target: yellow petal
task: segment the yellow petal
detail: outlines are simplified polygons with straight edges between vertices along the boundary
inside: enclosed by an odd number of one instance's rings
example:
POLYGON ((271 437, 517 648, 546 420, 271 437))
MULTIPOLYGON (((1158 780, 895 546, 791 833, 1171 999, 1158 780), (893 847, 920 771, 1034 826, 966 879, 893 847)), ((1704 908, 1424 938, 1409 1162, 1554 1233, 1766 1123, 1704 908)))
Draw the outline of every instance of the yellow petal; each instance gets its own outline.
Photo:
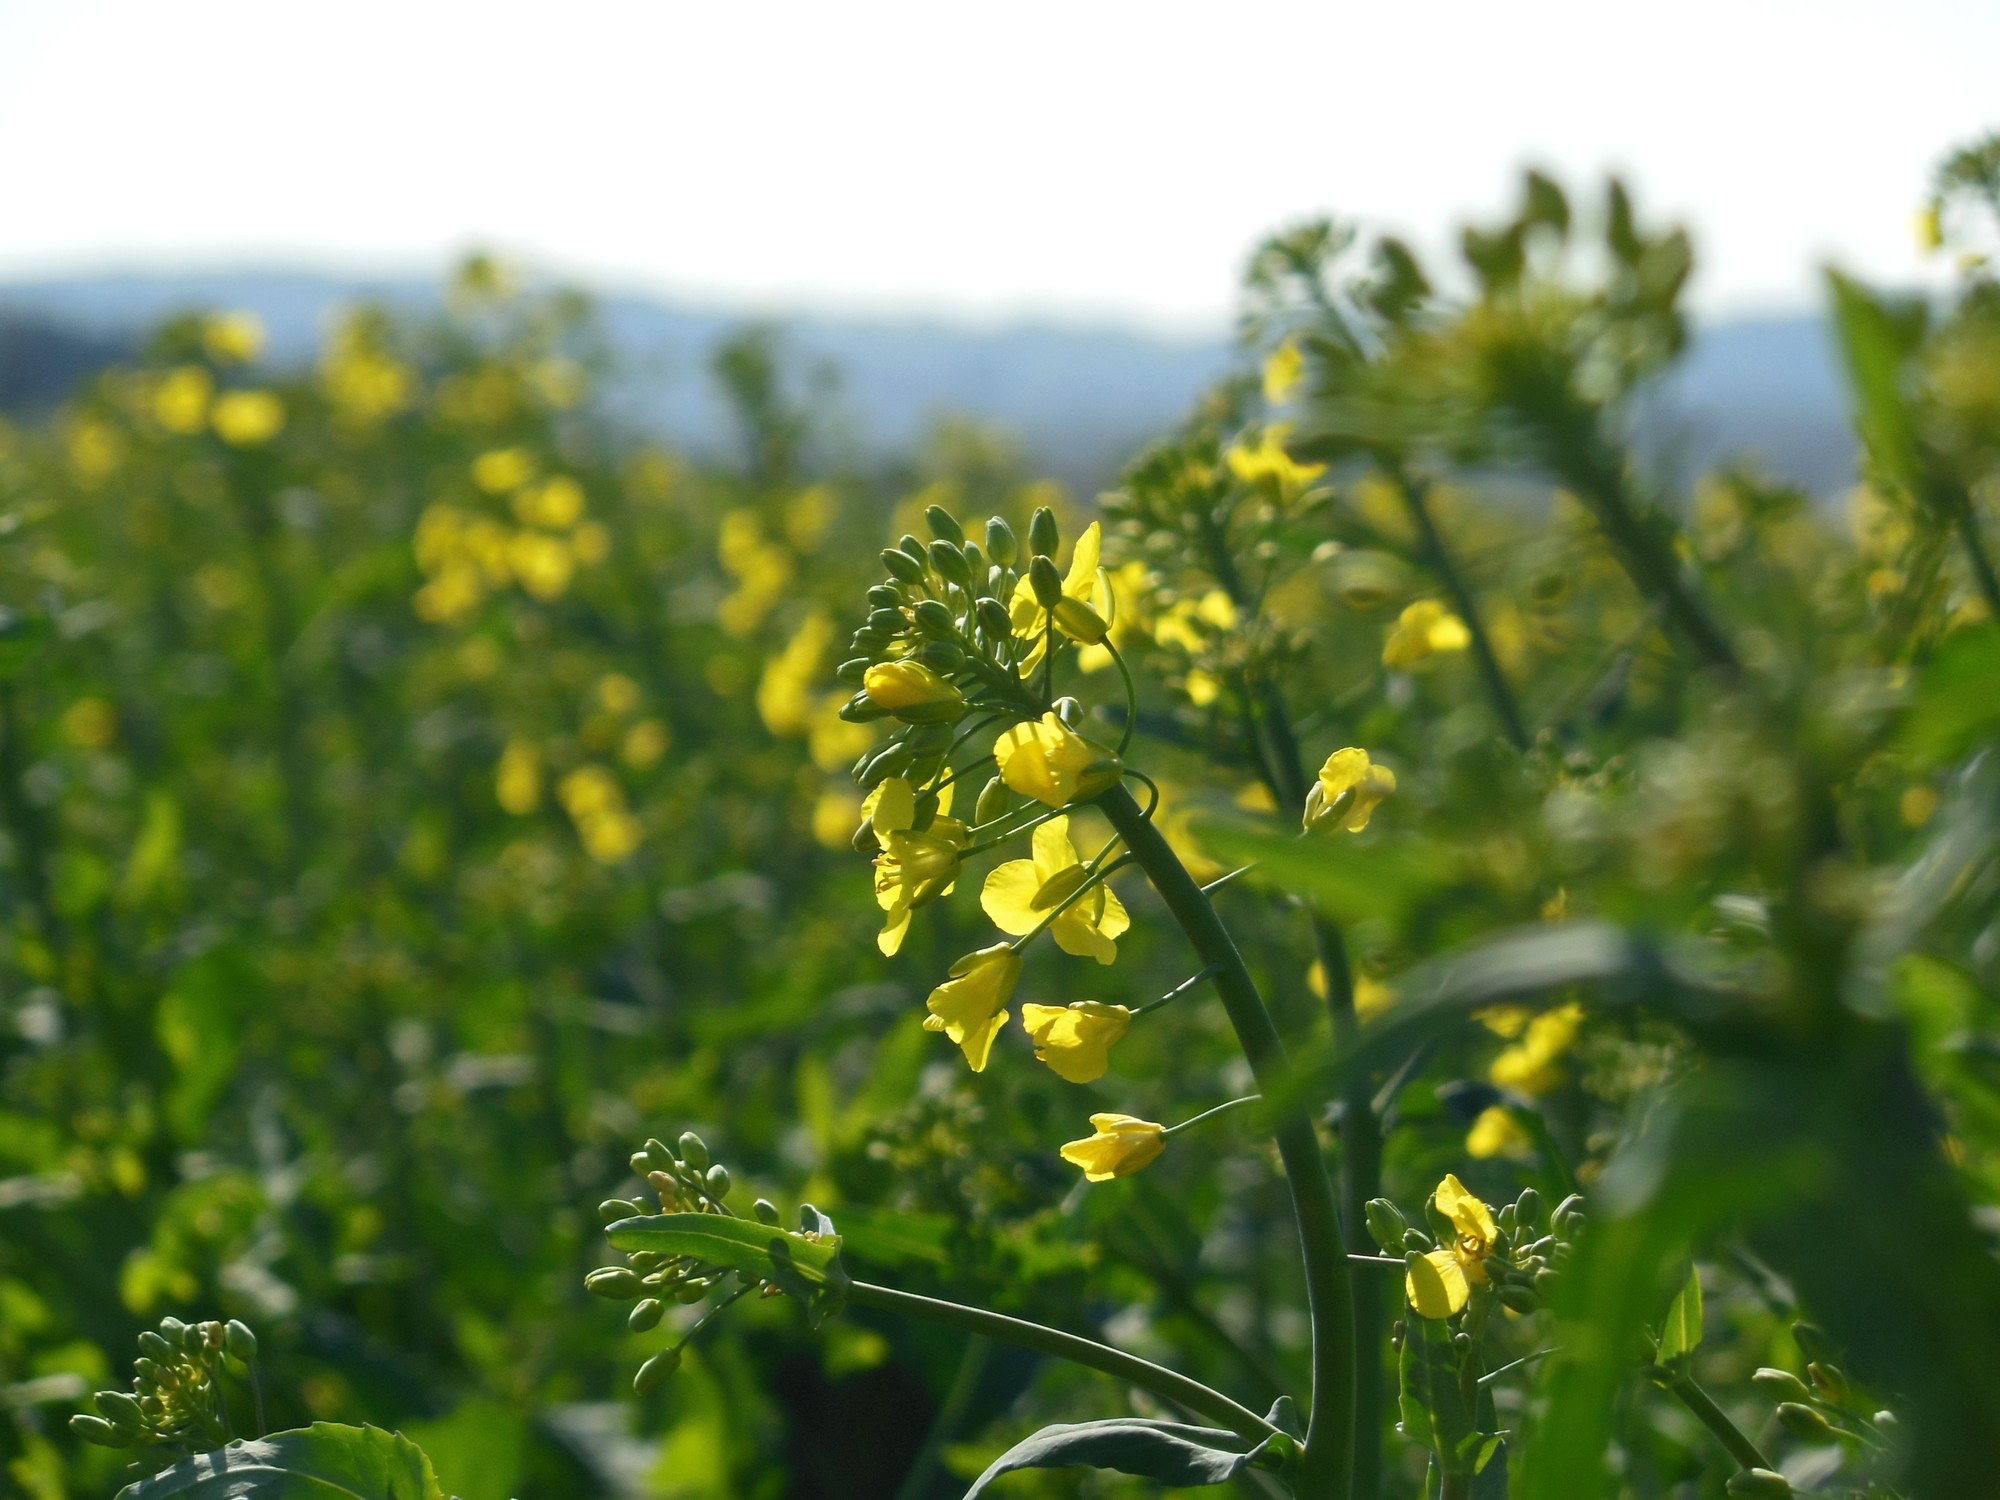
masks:
POLYGON ((1115 961, 1117 949, 1114 942, 1100 931, 1094 923, 1080 913, 1089 902, 1078 903, 1051 924, 1050 934, 1062 950, 1075 956, 1095 958, 1100 964, 1109 965, 1115 961))
POLYGON ((863 810, 879 840, 892 832, 909 828, 914 820, 915 789, 908 780, 899 776, 890 776, 883 781, 864 799, 863 810))
POLYGON ((1483 1246, 1490 1246, 1497 1235, 1497 1227, 1486 1204, 1467 1190, 1454 1174, 1447 1174, 1433 1196, 1438 1210, 1452 1221, 1461 1236, 1476 1240, 1483 1246))
POLYGON ((981 895, 981 907, 1001 931, 1017 936, 1025 935, 1036 927, 1046 914, 1037 908, 1035 900, 1043 882, 1034 862, 1030 860, 1012 860, 997 866, 987 876, 981 895))
POLYGON ((895 956, 899 951, 907 934, 911 919, 910 909, 906 906, 898 912, 892 912, 886 925, 878 934, 878 948, 886 956, 895 956))
POLYGON ((1406 1276, 1406 1294, 1411 1306, 1421 1317, 1443 1319, 1460 1312, 1469 1298, 1469 1287, 1463 1270, 1451 1251, 1435 1250, 1410 1263, 1406 1276))
POLYGON ((1087 1182, 1101 1182, 1138 1171, 1158 1157, 1164 1149, 1163 1126, 1124 1114, 1102 1113, 1089 1117, 1095 1134, 1089 1138, 1064 1144, 1060 1153, 1063 1158, 1083 1169, 1087 1182))
POLYGON ((1069 597, 1089 601, 1093 598, 1096 590, 1101 559, 1101 524, 1093 521, 1078 538, 1074 546, 1071 563, 1064 580, 1063 593, 1069 597))
POLYGON ((1035 828, 1032 837, 1033 863, 1042 881, 1051 880, 1062 871, 1079 865, 1082 861, 1069 836, 1069 820, 1066 815, 1053 818, 1035 828))

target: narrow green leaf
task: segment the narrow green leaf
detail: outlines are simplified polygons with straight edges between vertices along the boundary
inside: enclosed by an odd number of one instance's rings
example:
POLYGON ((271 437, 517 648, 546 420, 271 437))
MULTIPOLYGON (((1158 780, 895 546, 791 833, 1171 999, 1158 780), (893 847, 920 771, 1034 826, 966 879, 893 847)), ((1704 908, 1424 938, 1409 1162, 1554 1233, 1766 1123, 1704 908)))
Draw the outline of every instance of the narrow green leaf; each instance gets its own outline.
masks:
POLYGON ((847 1279, 838 1267, 839 1239, 816 1239, 749 1220, 717 1214, 677 1213, 623 1219, 607 1227, 611 1245, 625 1252, 643 1251, 692 1256, 708 1263, 731 1267, 762 1279, 775 1280, 796 1275, 815 1285, 838 1284, 847 1279))
POLYGON ((1702 1292, 1698 1268, 1691 1265, 1687 1280, 1669 1307, 1658 1350, 1658 1361, 1663 1364, 1673 1361, 1685 1361, 1701 1343, 1703 1335, 1703 1315, 1702 1292))
POLYGON ((117 1500, 164 1500, 170 1496, 191 1500, 445 1500, 427 1456, 406 1437, 376 1428, 317 1422, 306 1428, 279 1432, 262 1439, 234 1443, 213 1452, 193 1456, 122 1490, 117 1500))
POLYGON ((1244 1439, 1229 1431, 1133 1417, 1074 1424, 1058 1424, 1043 1428, 996 1459, 965 1494, 964 1500, 977 1500, 1000 1475, 1025 1468, 1088 1467, 1106 1469, 1151 1479, 1167 1487, 1196 1487, 1227 1482, 1252 1464, 1276 1438, 1246 1449, 1244 1439))

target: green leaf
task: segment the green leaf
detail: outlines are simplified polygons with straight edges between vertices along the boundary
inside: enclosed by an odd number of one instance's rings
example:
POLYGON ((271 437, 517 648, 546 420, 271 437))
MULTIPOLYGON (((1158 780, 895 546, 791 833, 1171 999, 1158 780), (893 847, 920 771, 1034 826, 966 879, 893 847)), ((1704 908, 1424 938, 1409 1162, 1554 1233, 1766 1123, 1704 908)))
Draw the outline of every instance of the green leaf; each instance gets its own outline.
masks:
POLYGON ((1344 922, 1369 917, 1395 920, 1454 883, 1455 859, 1443 846, 1412 839, 1365 843, 1348 835, 1297 838, 1295 827, 1275 832, 1267 822, 1252 823, 1219 816, 1195 820, 1202 844, 1218 857, 1234 864, 1256 863, 1255 879, 1307 899, 1344 922))
POLYGON ((847 1278, 838 1265, 840 1239, 816 1239, 749 1220, 717 1214, 677 1213, 621 1219, 608 1227, 609 1243, 623 1252, 645 1251, 691 1256, 708 1263, 730 1267, 762 1279, 777 1281, 796 1276, 813 1285, 841 1285, 847 1278))
POLYGON ((1658 1362, 1685 1361, 1701 1343, 1703 1335, 1703 1309, 1701 1284, 1697 1267, 1691 1266, 1687 1280, 1669 1307, 1658 1349, 1658 1362))
POLYGON ((1917 427, 1905 390, 1908 361, 1922 341, 1927 318, 1921 301, 1892 302, 1879 298, 1858 283, 1836 271, 1828 271, 1835 324, 1853 390, 1857 422, 1875 461, 1889 476, 1921 498, 1922 480, 1917 427))
POLYGON ((963 1500, 977 1500, 1001 1474, 1028 1468, 1085 1467, 1107 1469, 1150 1479, 1168 1487, 1193 1487, 1225 1483, 1252 1465, 1275 1439, 1246 1449, 1245 1439, 1227 1430, 1136 1418, 1046 1426, 1000 1456, 975 1481, 963 1500))
POLYGON ((193 1456, 122 1490, 117 1500, 163 1500, 170 1495, 195 1500, 445 1500, 430 1463, 418 1446, 399 1434, 376 1428, 318 1422, 306 1428, 279 1432, 262 1439, 233 1443, 217 1451, 193 1456))
POLYGON ((2000 625, 1990 624, 1958 633, 1944 644, 1925 665, 1899 736, 1903 747, 1923 765, 1943 765, 2000 736, 2000 625))

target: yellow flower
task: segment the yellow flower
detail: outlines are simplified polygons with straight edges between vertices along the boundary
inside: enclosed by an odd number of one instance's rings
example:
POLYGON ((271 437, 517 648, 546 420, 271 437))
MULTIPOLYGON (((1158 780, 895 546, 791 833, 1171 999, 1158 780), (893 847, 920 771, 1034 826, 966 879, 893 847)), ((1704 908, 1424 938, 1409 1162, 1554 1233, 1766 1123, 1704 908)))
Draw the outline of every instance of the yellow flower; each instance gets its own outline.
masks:
POLYGON ((1413 1308, 1424 1318, 1442 1319, 1457 1313, 1466 1305, 1472 1284, 1484 1284, 1488 1279, 1483 1262, 1491 1254, 1498 1231, 1487 1205, 1466 1190, 1455 1175, 1447 1174, 1432 1198, 1440 1213, 1452 1222, 1456 1233, 1453 1245, 1431 1251, 1406 1274, 1406 1293, 1413 1308))
POLYGON ((594 566, 609 557, 611 549, 611 533, 603 524, 593 521, 585 521, 575 529, 570 540, 571 549, 577 561, 585 566, 594 566))
POLYGON ((613 774, 600 765, 585 765, 568 774, 558 786, 558 796, 575 824, 587 852, 600 864, 617 864, 631 855, 640 845, 643 830, 627 808, 622 788, 613 774))
POLYGON ((1037 722, 1023 722, 1010 727, 997 738, 994 752, 1001 779, 1010 789, 1056 808, 1075 800, 1091 798, 1113 787, 1122 775, 1122 764, 1116 754, 1073 733, 1053 711, 1037 722))
POLYGON ((542 785, 540 756, 535 746, 525 741, 517 739, 509 742, 504 749, 496 770, 496 798, 503 809, 518 816, 533 812, 540 802, 542 785))
POLYGON ((106 698, 86 697, 72 704, 60 718, 59 727, 63 738, 77 748, 95 751, 107 749, 116 740, 118 723, 115 707, 106 698))
POLYGON ((161 426, 174 433, 188 435, 200 433, 207 424, 214 383, 208 371, 197 364, 176 368, 163 378, 154 396, 154 416, 161 426))
POLYGON ((514 447, 485 452, 475 459, 470 470, 474 485, 490 494, 501 494, 527 484, 535 477, 537 466, 533 455, 523 448, 514 447))
POLYGON ((1528 1023, 1520 1041, 1500 1052, 1489 1069, 1489 1080, 1496 1086, 1529 1095, 1547 1094, 1561 1081, 1557 1063, 1573 1044, 1580 1029, 1584 1011, 1579 1005, 1570 1004, 1537 1016, 1528 1023))
POLYGON ((227 392, 215 402, 211 417, 215 431, 225 442, 238 447, 258 446, 275 437, 285 425, 285 409, 277 396, 263 389, 227 392))
POLYGON ((964 709, 964 696, 953 683, 922 663, 910 659, 875 663, 867 668, 863 681, 864 692, 873 704, 910 723, 934 723, 957 717, 964 709))
MULTIPOLYGON (((1101 525, 1093 521, 1075 541, 1069 568, 1063 582, 1063 599, 1084 605, 1095 618, 1094 626, 1086 614, 1071 614, 1067 622, 1080 628, 1064 631, 1094 644, 1102 641, 1105 633, 1098 627, 1115 617, 1115 599, 1108 574, 1101 568, 1101 525)), ((1037 599, 1029 578, 1023 575, 1017 583, 1009 607, 1015 637, 1034 641, 1034 646, 1019 666, 1024 677, 1037 666, 1046 647, 1050 615, 1037 599)), ((1056 624, 1065 625, 1066 617, 1059 604, 1056 624)))
POLYGON ((1914 233, 1920 251, 1926 254, 1933 253, 1942 248, 1944 241, 1941 205, 1934 200, 1915 216, 1914 233))
POLYGON ((1101 1182, 1140 1171, 1164 1151, 1164 1126, 1119 1113, 1100 1113, 1089 1116, 1095 1135, 1065 1144, 1060 1152, 1061 1157, 1082 1169, 1088 1182, 1101 1182))
POLYGON ((513 511, 522 522, 551 530, 568 530, 582 517, 587 500, 579 482, 568 475, 556 475, 540 486, 529 485, 517 490, 512 501, 513 511))
POLYGON ((1285 441, 1291 431, 1289 423, 1274 423, 1267 426, 1254 446, 1238 441, 1227 450, 1225 456, 1228 466, 1237 479, 1248 485, 1269 478, 1277 482, 1281 490, 1292 492, 1300 490, 1326 472, 1324 464, 1300 464, 1294 461, 1286 450, 1285 441))
POLYGON ((1386 641, 1382 657, 1383 666, 1395 670, 1410 670, 1437 654, 1465 649, 1470 643, 1470 632, 1463 621, 1438 600, 1419 600, 1404 609, 1386 641))
MULTIPOLYGON (((1393 987, 1365 973, 1356 972, 1352 980, 1352 1000, 1356 1018, 1364 1024, 1387 1010, 1396 1001, 1397 993, 1393 987)), ((1307 977, 1308 986, 1313 995, 1322 1001, 1329 999, 1329 989, 1324 965, 1317 958, 1309 967, 1307 977)))
POLYGON ((960 958, 950 969, 948 980, 934 989, 927 999, 926 1030, 940 1031, 961 1047, 974 1073, 984 1071, 994 1038, 1010 1016, 1005 1008, 1022 969, 1022 959, 1003 943, 960 958))
MULTIPOLYGON (((1055 908, 1075 894, 1088 876, 1068 833, 1068 817, 1056 817, 1034 829, 1031 859, 1006 861, 988 874, 981 895, 981 906, 1002 931, 1022 937, 1038 928, 1055 908)), ((1129 928, 1129 916, 1116 894, 1100 882, 1053 920, 1050 932, 1059 946, 1072 955, 1093 957, 1107 965, 1116 960, 1115 938, 1129 928)))
POLYGON ((902 827, 885 831, 877 824, 877 837, 883 849, 874 862, 876 902, 887 914, 884 928, 878 936, 878 946, 884 954, 893 956, 903 945, 913 910, 950 893, 954 886, 961 856, 969 840, 969 829, 961 820, 939 815, 922 831, 902 827))
POLYGON ((620 750, 620 756, 626 765, 636 770, 649 768, 663 758, 671 744, 671 734, 667 725, 659 719, 650 718, 633 725, 625 734, 620 750))
POLYGON ((1372 762, 1365 750, 1348 746, 1329 755, 1307 797, 1303 819, 1304 829, 1359 832, 1368 826, 1374 809, 1397 789, 1396 777, 1387 767, 1372 762))
POLYGON ((1262 379, 1264 399, 1270 405, 1281 405, 1289 401, 1303 382, 1305 374, 1305 360, 1295 337, 1287 337, 1270 355, 1263 366, 1262 379))
POLYGON ((536 599, 550 601, 560 597, 567 591, 574 574, 574 558, 568 546, 559 538, 523 530, 513 534, 506 544, 507 563, 523 588, 536 599))
POLYGON ((266 341, 265 327, 256 315, 247 311, 233 311, 208 317, 203 328, 203 340, 208 353, 216 360, 227 363, 248 363, 256 360, 262 352, 266 341))
POLYGON ((1532 1138, 1509 1110, 1502 1105, 1493 1105, 1482 1111, 1471 1126, 1466 1139, 1466 1152, 1475 1159, 1487 1159, 1497 1157, 1522 1157, 1531 1153, 1533 1145, 1532 1138))
POLYGON ((1079 1001, 1063 1007, 1027 1003, 1022 1006, 1022 1023, 1036 1045, 1036 1057, 1067 1081, 1080 1084, 1095 1081, 1108 1070, 1108 1050, 1128 1032, 1133 1014, 1126 1006, 1093 1001, 1079 1001))

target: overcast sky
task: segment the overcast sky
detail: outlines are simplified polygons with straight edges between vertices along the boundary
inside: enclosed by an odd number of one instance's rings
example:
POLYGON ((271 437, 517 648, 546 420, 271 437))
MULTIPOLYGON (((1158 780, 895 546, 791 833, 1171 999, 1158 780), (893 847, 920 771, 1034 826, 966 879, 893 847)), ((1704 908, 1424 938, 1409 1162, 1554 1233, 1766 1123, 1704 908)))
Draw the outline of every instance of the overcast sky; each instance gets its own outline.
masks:
POLYGON ((1541 163, 1578 182, 1615 167, 1637 186, 1642 207, 1691 222, 1702 261, 1696 302, 1711 314, 1797 309, 1815 298, 1814 267, 1829 257, 1883 280, 1917 273, 1910 220, 1943 149, 2000 122, 2000 1, 1681 0, 1677 3, 1251 3, 858 3, 719 0, 522 6, 377 0, 0 0, 0 278, 114 268, 300 267, 431 273, 464 248, 484 245, 591 283, 777 312, 794 308, 1128 322, 1187 332, 1221 325, 1243 255, 1261 231, 1326 210, 1438 246, 1457 221, 1510 204, 1519 167, 1541 163))

